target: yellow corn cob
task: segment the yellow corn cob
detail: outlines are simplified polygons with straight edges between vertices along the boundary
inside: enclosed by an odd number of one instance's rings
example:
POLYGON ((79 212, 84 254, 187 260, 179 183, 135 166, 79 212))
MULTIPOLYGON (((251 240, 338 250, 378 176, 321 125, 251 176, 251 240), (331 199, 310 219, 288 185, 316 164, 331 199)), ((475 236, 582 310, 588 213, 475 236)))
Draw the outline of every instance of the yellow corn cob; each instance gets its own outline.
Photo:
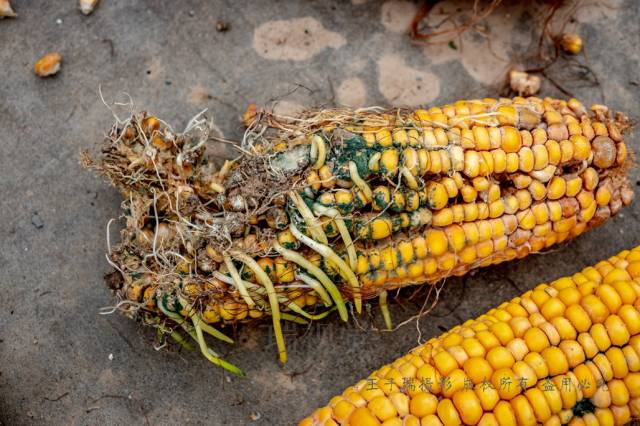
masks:
POLYGON ((640 252, 639 245, 577 273, 536 287, 477 318, 464 323, 412 350, 408 354, 381 368, 331 400, 328 406, 321 408, 300 422, 300 426, 349 424, 354 426, 393 425, 558 425, 622 425, 640 415, 640 252))
POLYGON ((352 302, 359 313, 363 300, 379 296, 387 326, 386 291, 407 285, 436 282, 444 277, 463 274, 474 268, 523 257, 574 237, 603 222, 634 198, 625 174, 631 160, 621 133, 628 125, 621 116, 613 117, 604 106, 593 106, 590 113, 576 100, 518 98, 461 101, 438 108, 387 111, 338 109, 310 112, 292 120, 263 113, 250 125, 243 143, 244 155, 214 172, 204 160, 203 122, 194 120, 188 128, 200 130, 177 135, 154 117, 134 117, 123 126, 114 127, 98 169, 124 192, 127 223, 121 242, 109 255, 125 279, 119 293, 129 314, 143 311, 152 321, 184 318, 204 324, 225 324, 272 315, 282 361, 285 357, 279 319, 316 320, 336 308, 343 319, 347 320, 346 302, 352 302))

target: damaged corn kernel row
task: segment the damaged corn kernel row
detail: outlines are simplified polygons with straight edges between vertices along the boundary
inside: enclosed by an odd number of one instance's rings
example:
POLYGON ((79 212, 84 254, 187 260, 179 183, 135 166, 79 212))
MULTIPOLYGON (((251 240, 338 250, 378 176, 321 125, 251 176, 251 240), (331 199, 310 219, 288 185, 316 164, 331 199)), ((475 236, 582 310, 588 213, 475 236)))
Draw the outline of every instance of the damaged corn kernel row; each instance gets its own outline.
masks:
POLYGON ((529 98, 463 101, 442 107, 414 111, 326 110, 302 114, 293 124, 262 112, 247 130, 242 145, 243 155, 216 170, 204 153, 210 129, 204 117, 196 116, 181 133, 152 116, 136 116, 113 127, 99 163, 85 157, 86 165, 94 168, 122 190, 126 224, 120 243, 112 248, 109 259, 118 270, 121 280, 114 284, 121 298, 120 309, 133 316, 141 315, 163 330, 195 336, 204 355, 211 359, 208 347, 199 336, 204 332, 219 337, 211 324, 224 324, 271 316, 282 362, 286 359, 285 343, 279 327, 282 320, 304 322, 321 318, 335 310, 346 322, 349 302, 359 314, 363 300, 380 296, 385 322, 391 326, 386 304, 387 290, 408 285, 430 283, 480 267, 528 255, 579 235, 615 214, 634 197, 625 174, 631 162, 621 132, 629 126, 623 116, 614 116, 603 106, 594 106, 589 113, 578 101, 529 98))
POLYGON ((562 425, 623 425, 640 414, 640 246, 621 253, 573 275, 540 285, 475 319, 464 323, 414 349, 408 354, 381 368, 331 400, 329 404, 300 422, 300 426, 348 424, 361 426, 378 425, 562 425))
MULTIPOLYGON (((429 174, 446 174, 453 175, 457 172, 470 179, 497 174, 512 174, 519 172, 537 177, 553 176, 557 169, 569 163, 584 160, 595 161, 605 167, 610 167, 613 162, 624 163, 626 147, 616 145, 621 140, 619 131, 613 124, 608 127, 596 126, 597 134, 590 123, 583 123, 590 129, 582 134, 582 126, 574 121, 568 126, 561 124, 550 125, 546 130, 537 127, 532 133, 509 126, 489 127, 497 137, 497 144, 493 144, 486 127, 474 126, 467 136, 463 131, 462 136, 444 147, 428 147, 425 139, 421 148, 387 148, 380 151, 371 150, 367 152, 360 138, 355 136, 347 142, 363 158, 356 158, 360 165, 358 172, 361 177, 367 178, 379 173, 390 179, 400 178, 402 184, 414 190, 424 185, 423 178, 429 174), (611 158, 611 153, 619 153, 618 158, 611 158), (572 124, 578 128, 570 130, 572 124), (485 135, 477 138, 473 134, 485 135)), ((348 168, 348 163, 339 160, 324 165, 316 172, 310 174, 308 181, 312 188, 318 190, 318 186, 327 189, 353 186, 348 168)))

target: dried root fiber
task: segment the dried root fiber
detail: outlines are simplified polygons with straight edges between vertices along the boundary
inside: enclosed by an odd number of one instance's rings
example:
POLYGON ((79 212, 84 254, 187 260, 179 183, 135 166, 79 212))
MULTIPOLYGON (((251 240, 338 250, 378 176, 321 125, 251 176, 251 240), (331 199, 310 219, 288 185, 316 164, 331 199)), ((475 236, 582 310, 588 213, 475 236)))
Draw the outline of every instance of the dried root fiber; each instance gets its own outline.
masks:
POLYGON ((577 100, 516 98, 463 101, 427 109, 334 109, 310 111, 296 117, 281 117, 260 111, 254 114, 239 148, 241 154, 217 170, 205 152, 211 130, 205 119, 196 116, 180 134, 152 115, 138 114, 113 126, 96 161, 85 155, 84 164, 106 178, 123 193, 123 217, 127 221, 118 244, 110 248, 108 258, 116 270, 108 279, 119 298, 118 309, 153 326, 187 346, 185 335, 193 338, 206 358, 240 375, 242 371, 220 359, 208 346, 204 333, 226 341, 232 340, 218 330, 226 325, 267 317, 272 319, 281 361, 287 361, 280 321, 288 320, 303 323, 321 318, 335 310, 346 322, 350 303, 359 314, 363 300, 379 297, 388 327, 387 291, 414 284, 433 283, 451 275, 461 275, 472 269, 522 257, 570 239, 608 219, 634 198, 625 173, 632 162, 621 133, 629 126, 624 116, 611 114, 605 106, 595 105, 589 111, 577 100))

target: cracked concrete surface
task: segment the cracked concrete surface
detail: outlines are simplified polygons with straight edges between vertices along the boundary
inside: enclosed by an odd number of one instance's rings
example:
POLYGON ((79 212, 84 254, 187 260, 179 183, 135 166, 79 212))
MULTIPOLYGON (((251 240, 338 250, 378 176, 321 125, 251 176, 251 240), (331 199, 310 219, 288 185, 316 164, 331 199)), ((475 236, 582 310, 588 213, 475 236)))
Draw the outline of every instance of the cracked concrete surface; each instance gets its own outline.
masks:
MULTIPOLYGON (((113 301, 101 278, 110 269, 104 257, 106 221, 118 215, 120 194, 81 168, 77 157, 80 149, 94 149, 114 119, 98 97, 99 86, 107 102, 133 100, 136 108, 149 110, 181 129, 193 115, 207 107, 225 138, 238 139, 243 132, 239 117, 249 102, 261 104, 278 99, 297 105, 329 105, 336 101, 354 105, 437 104, 464 98, 497 95, 502 83, 493 72, 509 65, 491 54, 479 34, 466 34, 462 44, 423 47, 409 43, 399 27, 410 21, 405 15, 418 7, 411 2, 345 1, 183 1, 103 0, 91 16, 82 16, 73 0, 13 1, 19 18, 0 20, 0 368, 0 423, 8 425, 179 424, 291 424, 384 362, 389 361, 417 344, 418 333, 413 323, 394 333, 380 333, 369 329, 382 321, 375 306, 359 321, 368 331, 330 319, 308 328, 287 328, 290 360, 285 369, 279 366, 269 325, 237 328, 235 346, 215 345, 219 352, 248 373, 248 379, 232 378, 193 353, 153 349, 151 332, 118 315, 99 315, 98 310, 113 301), (61 72, 53 78, 39 79, 32 72, 33 64, 44 52, 59 50, 64 58, 61 72), (218 21, 229 23, 228 32, 215 31, 218 21)), ((546 280, 554 279, 640 242, 640 209, 637 202, 607 224, 548 254, 485 269, 465 278, 449 280, 434 313, 420 321, 422 337, 430 337, 546 280)), ((602 102, 639 120, 640 3, 631 0, 606 2, 606 7, 576 11, 573 26, 584 37, 588 62, 600 80, 602 90, 575 79, 565 84, 586 103, 602 102)), ((502 11, 487 24, 493 47, 504 57, 529 48, 532 42, 530 16, 502 11)), ((396 322, 418 312, 424 293, 410 299, 411 289, 390 307, 396 322)), ((543 95, 563 96, 551 83, 543 83, 543 95)), ((638 151, 638 132, 627 138, 631 148, 638 151)), ((212 147, 222 156, 234 153, 228 146, 212 147)), ((638 169, 631 170, 632 180, 639 181, 638 169)))

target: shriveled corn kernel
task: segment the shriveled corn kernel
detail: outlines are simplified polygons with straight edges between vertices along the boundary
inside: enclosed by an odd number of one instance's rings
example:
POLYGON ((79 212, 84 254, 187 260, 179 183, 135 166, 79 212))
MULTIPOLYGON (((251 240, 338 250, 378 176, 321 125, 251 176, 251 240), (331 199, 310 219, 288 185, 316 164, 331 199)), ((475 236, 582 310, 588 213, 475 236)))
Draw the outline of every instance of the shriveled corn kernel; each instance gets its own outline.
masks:
POLYGON ((40 77, 46 77, 54 75, 59 72, 61 65, 62 57, 60 53, 56 52, 52 52, 47 54, 42 57, 35 63, 34 68, 34 72, 40 77))
POLYGON ((583 42, 579 35, 570 33, 564 33, 559 38, 558 42, 561 47, 565 52, 573 55, 577 55, 581 51, 583 46, 583 42))

